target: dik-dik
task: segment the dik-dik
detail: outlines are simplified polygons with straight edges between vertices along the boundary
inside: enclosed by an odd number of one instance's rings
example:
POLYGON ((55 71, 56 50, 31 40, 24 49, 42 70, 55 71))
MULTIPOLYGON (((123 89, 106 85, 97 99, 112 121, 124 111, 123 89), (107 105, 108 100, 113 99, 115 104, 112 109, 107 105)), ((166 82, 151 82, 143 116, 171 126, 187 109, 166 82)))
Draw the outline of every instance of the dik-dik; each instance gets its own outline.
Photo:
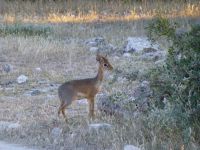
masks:
POLYGON ((62 113, 65 119, 66 119, 65 111, 66 107, 70 105, 72 102, 72 101, 80 99, 78 98, 80 97, 85 98, 88 100, 89 106, 89 116, 90 118, 94 118, 94 102, 95 96, 101 89, 101 84, 103 80, 105 70, 112 70, 113 68, 106 56, 104 56, 97 54, 96 56, 96 60, 99 62, 99 66, 97 75, 93 78, 82 79, 78 80, 74 80, 66 82, 63 84, 58 88, 58 92, 59 98, 61 102, 58 112, 58 114, 59 116, 62 111, 62 113))

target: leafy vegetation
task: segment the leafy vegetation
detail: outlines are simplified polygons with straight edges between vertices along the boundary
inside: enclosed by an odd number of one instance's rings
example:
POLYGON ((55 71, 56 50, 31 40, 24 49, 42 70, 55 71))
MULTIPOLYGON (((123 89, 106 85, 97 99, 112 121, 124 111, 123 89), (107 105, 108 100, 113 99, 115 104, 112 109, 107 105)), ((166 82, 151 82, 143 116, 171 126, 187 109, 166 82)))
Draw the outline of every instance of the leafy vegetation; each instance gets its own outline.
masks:
POLYGON ((169 44, 168 54, 165 65, 152 71, 153 73, 150 78, 151 78, 151 85, 154 92, 154 104, 156 107, 156 109, 164 109, 160 111, 162 118, 159 122, 161 122, 160 126, 164 132, 172 135, 168 135, 168 137, 172 138, 176 135, 180 135, 179 139, 184 145, 188 147, 190 142, 195 141, 200 143, 200 138, 198 134, 199 133, 200 117, 200 76, 200 25, 191 26, 191 30, 187 32, 177 33, 178 24, 170 22, 167 18, 158 17, 147 27, 148 35, 149 39, 153 42, 155 42, 159 39, 164 37, 164 38, 169 44))
POLYGON ((47 37, 50 32, 51 32, 51 28, 50 27, 40 26, 19 24, 15 24, 11 25, 4 25, 0 26, 0 36, 12 35, 25 36, 42 36, 47 37))

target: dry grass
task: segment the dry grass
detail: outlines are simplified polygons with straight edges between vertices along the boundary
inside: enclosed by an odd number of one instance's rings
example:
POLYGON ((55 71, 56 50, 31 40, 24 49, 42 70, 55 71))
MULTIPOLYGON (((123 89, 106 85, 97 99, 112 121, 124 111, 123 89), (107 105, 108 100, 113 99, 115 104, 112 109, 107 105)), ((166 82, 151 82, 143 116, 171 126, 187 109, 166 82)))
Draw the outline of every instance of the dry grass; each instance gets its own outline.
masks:
POLYGON ((160 14, 170 18, 183 17, 198 17, 200 14, 200 3, 194 0, 187 2, 182 1, 180 2, 174 1, 168 2, 160 1, 154 0, 156 1, 150 2, 146 1, 142 3, 138 2, 123 2, 119 0, 117 1, 94 1, 90 0, 88 1, 84 0, 72 1, 62 1, 58 2, 51 0, 47 3, 40 1, 32 2, 28 1, 22 2, 21 0, 12 2, 2 0, 0 10, 2 12, 0 21, 10 23, 16 22, 33 23, 56 23, 71 22, 75 23, 100 21, 104 22, 127 21, 132 21, 142 19, 148 19, 158 14, 160 14))
MULTIPOLYGON (((63 119, 57 116, 57 110, 59 105, 59 101, 57 95, 57 91, 55 88, 53 91, 36 96, 26 96, 25 93, 34 88, 44 88, 48 87, 50 83, 61 83, 67 80, 81 78, 91 77, 95 75, 97 70, 97 63, 95 59, 95 53, 89 52, 83 41, 88 39, 83 35, 81 39, 73 38, 68 41, 64 39, 56 39, 59 33, 53 37, 45 38, 36 36, 30 37, 12 36, 0 37, 1 48, 0 52, 4 58, 6 63, 13 65, 13 70, 10 74, 1 73, 1 85, 9 81, 15 81, 19 74, 25 74, 30 78, 26 84, 11 84, 7 86, 3 86, 3 91, 1 91, 0 106, 1 113, 0 118, 1 121, 17 122, 22 126, 18 129, 9 131, 5 130, 0 133, 0 139, 16 143, 20 143, 46 149, 73 149, 82 147, 82 149, 106 149, 120 149, 127 143, 138 145, 137 138, 132 138, 135 125, 131 123, 132 127, 128 129, 128 124, 124 124, 118 119, 107 116, 103 116, 97 113, 97 118, 94 122, 98 123, 103 122, 109 123, 113 125, 112 133, 109 135, 90 135, 88 129, 88 125, 90 122, 87 117, 87 105, 79 105, 75 103, 67 109, 69 119, 69 123, 67 125, 63 119), (63 131, 60 138, 56 141, 51 135, 51 130, 55 127, 60 127, 63 131), (39 66, 43 71, 38 72, 34 69, 39 66), (38 81, 45 80, 44 84, 40 85, 38 81)), ((124 57, 115 57, 115 55, 109 55, 109 59, 116 69, 123 68, 126 73, 130 67, 135 67, 129 61, 137 60, 136 56, 128 59, 124 57)), ((130 84, 129 82, 121 83, 114 82, 112 85, 108 84, 110 75, 108 75, 104 85, 103 93, 111 93, 119 91, 131 89, 130 85, 134 85, 134 82, 130 84)), ((148 65, 138 60, 135 69, 139 69, 141 67, 148 68, 148 65)), ((90 36, 95 36, 99 31, 106 32, 102 29, 97 29, 93 28, 90 32, 90 36)), ((64 30, 73 35, 74 30, 68 29, 64 30)), ((128 36, 128 32, 124 32, 123 38, 124 37, 128 36)), ((77 37, 83 33, 78 30, 77 37)), ((121 37, 120 37, 112 41, 120 41, 121 37)), ((61 27, 55 27, 55 31, 61 27)), ((107 37, 115 39, 111 35, 107 37)), ((115 70, 111 75, 111 76, 115 75, 115 70)), ((80 25, 79 28, 84 27, 84 25, 80 25)), ((119 44, 119 45, 123 44, 122 40, 119 44)), ((119 27, 113 27, 117 29, 119 27)))
POLYGON ((105 122, 113 125, 112 132, 108 134, 92 135, 88 132, 88 125, 90 122, 87 117, 87 105, 79 105, 75 103, 66 110, 70 119, 67 125, 62 118, 57 117, 57 111, 59 103, 56 89, 38 96, 28 96, 24 94, 34 88, 46 88, 52 83, 60 84, 67 80, 90 77, 94 76, 97 71, 97 63, 95 59, 95 53, 90 52, 85 44, 86 39, 101 36, 118 48, 114 53, 110 53, 109 58, 115 69, 112 73, 106 75, 106 79, 102 93, 110 94, 122 91, 131 92, 134 87, 139 81, 130 81, 118 82, 115 77, 121 79, 128 73, 132 71, 140 71, 142 77, 146 73, 149 68, 153 67, 154 63, 150 61, 141 61, 136 54, 127 59, 121 56, 122 48, 125 40, 130 36, 144 36, 144 28, 147 22, 145 19, 151 18, 159 12, 166 14, 170 17, 184 17, 180 21, 184 27, 189 23, 185 17, 196 17, 200 15, 200 3, 195 1, 184 3, 169 2, 139 3, 125 4, 120 1, 112 1, 108 2, 79 0, 76 4, 74 1, 62 1, 58 4, 50 0, 47 6, 40 1, 33 3, 29 1, 24 2, 20 1, 9 2, 7 1, 1 1, 0 8, 1 13, 0 20, 2 24, 20 22, 21 24, 28 23, 34 24, 43 23, 43 26, 50 26, 53 32, 46 38, 39 36, 32 36, 26 37, 22 36, 10 35, 0 37, 0 59, 2 64, 8 63, 13 65, 13 70, 10 74, 0 72, 0 83, 4 85, 0 87, 0 121, 6 121, 17 122, 22 126, 18 129, 9 131, 5 130, 0 132, 0 139, 16 143, 21 143, 41 148, 53 150, 58 149, 122 149, 125 144, 133 144, 144 149, 158 149, 157 144, 166 145, 167 149, 173 148, 173 140, 166 143, 156 137, 156 129, 150 131, 144 126, 140 120, 128 121, 121 118, 107 116, 97 113, 97 117, 93 122, 105 122), (28 82, 21 85, 14 83, 6 85, 9 81, 15 81, 19 74, 26 74, 29 78, 28 82), (58 127, 62 129, 62 135, 56 140, 51 136, 51 132, 54 127, 58 127), (42 71, 38 72, 35 68, 40 67, 42 71), (40 86, 39 81, 46 82, 40 86), (121 74, 117 73, 120 69, 121 74), (149 135, 143 133, 150 133, 149 135))

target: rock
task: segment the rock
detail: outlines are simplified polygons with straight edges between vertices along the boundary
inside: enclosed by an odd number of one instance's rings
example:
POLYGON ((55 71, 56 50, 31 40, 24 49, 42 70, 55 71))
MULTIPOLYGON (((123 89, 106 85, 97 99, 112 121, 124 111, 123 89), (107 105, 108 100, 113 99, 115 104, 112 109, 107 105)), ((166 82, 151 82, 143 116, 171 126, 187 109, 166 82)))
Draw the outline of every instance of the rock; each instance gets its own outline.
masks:
POLYGON ((104 128, 109 128, 109 130, 112 126, 112 125, 105 123, 96 123, 94 124, 89 124, 89 129, 94 129, 98 130, 104 128))
POLYGON ((113 102, 108 95, 103 95, 101 96, 100 96, 98 101, 97 102, 97 109, 101 112, 111 115, 123 116, 122 109, 121 105, 119 105, 121 104, 115 101, 113 102))
POLYGON ((131 57, 131 54, 128 52, 127 52, 122 55, 125 57, 131 57))
POLYGON ((159 66, 163 66, 165 64, 165 60, 159 60, 155 62, 155 65, 159 66))
POLYGON ((93 41, 90 41, 86 42, 86 45, 89 46, 94 47, 98 45, 96 42, 93 41))
POLYGON ((97 37, 93 39, 94 41, 98 43, 102 43, 106 41, 105 40, 103 37, 97 37))
POLYGON ((62 131, 63 130, 57 127, 56 127, 54 128, 53 128, 51 132, 51 136, 54 138, 57 138, 61 136, 62 131))
POLYGON ((48 84, 49 82, 48 81, 43 79, 44 80, 38 80, 38 84, 48 84))
POLYGON ((92 133, 108 132, 112 129, 112 125, 105 123, 96 123, 92 124, 89 124, 89 132, 92 133))
POLYGON ((25 145, 12 144, 1 141, 0 142, 0 150, 35 150, 37 149, 33 149, 23 146, 25 145))
POLYGON ((150 83, 147 81, 143 81, 131 91, 128 93, 121 92, 108 96, 110 95, 105 95, 101 96, 97 102, 97 109, 109 115, 114 115, 118 117, 121 117, 129 119, 131 118, 133 119, 138 117, 140 115, 138 114, 144 113, 148 110, 149 106, 149 98, 152 94, 152 92, 150 88, 150 83))
POLYGON ((137 52, 141 52, 144 48, 148 48, 151 47, 157 49, 158 49, 158 45, 151 45, 151 44, 146 37, 128 37, 128 39, 126 41, 124 45, 124 52, 128 52, 130 53, 137 52))
POLYGON ((149 101, 148 103, 149 98, 152 94, 152 90, 150 88, 150 83, 147 81, 142 81, 139 85, 134 88, 131 94, 135 99, 135 101, 137 105, 137 107, 140 112, 144 112, 148 109, 149 105, 149 101))
POLYGON ((99 46, 97 45, 104 44, 105 43, 105 39, 101 37, 97 37, 95 38, 89 39, 85 42, 87 46, 94 47, 99 46))
POLYGON ((28 79, 28 77, 24 75, 20 75, 17 79, 17 83, 22 84, 20 83, 25 83, 28 79))
POLYGON ((147 61, 156 61, 160 59, 164 58, 165 54, 161 52, 148 52, 150 53, 145 53, 140 56, 140 59, 147 61))
POLYGON ((97 47, 91 47, 90 50, 92 52, 96 52, 100 49, 97 47))
POLYGON ((0 131, 5 130, 17 129, 18 128, 22 126, 18 123, 15 123, 3 121, 0 121, 0 131))
POLYGON ((45 88, 37 89, 44 93, 52 92, 56 90, 58 89, 56 88, 58 88, 60 84, 51 84, 47 87, 43 87, 45 88))
POLYGON ((115 45, 109 44, 107 45, 109 49, 114 50, 116 50, 118 48, 114 46, 115 45))
POLYGON ((127 78, 123 77, 117 77, 117 82, 122 83, 127 82, 127 78))
POLYGON ((41 72, 43 70, 39 67, 35 68, 36 71, 41 72))
POLYGON ((157 52, 157 49, 150 47, 146 48, 144 48, 143 50, 143 54, 144 53, 157 52))
POLYGON ((87 99, 80 99, 82 100, 78 100, 77 103, 79 105, 87 105, 88 103, 87 99))
POLYGON ((36 89, 37 88, 30 89, 32 90, 25 91, 24 95, 29 96, 34 96, 39 95, 43 93, 51 93, 57 91, 58 87, 60 84, 52 84, 46 85, 46 83, 44 88, 44 86, 40 86, 36 89))
POLYGON ((15 83, 15 81, 9 80, 5 80, 1 82, 2 87, 5 86, 7 86, 15 83))
POLYGON ((12 129, 16 129, 20 127, 21 125, 18 123, 13 123, 7 126, 9 127, 7 128, 12 129))
POLYGON ((8 129, 8 127, 10 124, 10 122, 0 121, 0 131, 3 130, 5 130, 7 127, 8 129))
POLYGON ((89 39, 85 42, 86 46, 88 46, 90 51, 92 52, 96 52, 98 51, 102 52, 106 52, 107 54, 114 50, 114 49, 118 49, 111 44, 107 42, 104 38, 100 37, 94 37, 96 38, 89 39))
POLYGON ((150 83, 147 81, 143 81, 137 86, 136 87, 133 91, 132 94, 136 99, 147 97, 149 97, 152 93, 152 92, 150 88, 150 83))
POLYGON ((41 94, 40 90, 36 90, 38 89, 31 91, 30 95, 31 93, 31 97, 32 96, 40 95, 41 94))
POLYGON ((124 148, 124 150, 139 150, 141 149, 133 145, 125 145, 124 148))
POLYGON ((5 64, 2 66, 2 70, 7 73, 11 72, 13 70, 13 66, 9 64, 5 64))

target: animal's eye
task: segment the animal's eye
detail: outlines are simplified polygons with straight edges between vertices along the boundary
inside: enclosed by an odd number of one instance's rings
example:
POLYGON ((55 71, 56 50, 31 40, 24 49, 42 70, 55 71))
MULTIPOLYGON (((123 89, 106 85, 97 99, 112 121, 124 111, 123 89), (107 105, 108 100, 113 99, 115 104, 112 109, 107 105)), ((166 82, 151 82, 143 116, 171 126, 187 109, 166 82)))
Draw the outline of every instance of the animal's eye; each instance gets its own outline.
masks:
POLYGON ((104 64, 104 66, 109 66, 106 64, 104 64))

